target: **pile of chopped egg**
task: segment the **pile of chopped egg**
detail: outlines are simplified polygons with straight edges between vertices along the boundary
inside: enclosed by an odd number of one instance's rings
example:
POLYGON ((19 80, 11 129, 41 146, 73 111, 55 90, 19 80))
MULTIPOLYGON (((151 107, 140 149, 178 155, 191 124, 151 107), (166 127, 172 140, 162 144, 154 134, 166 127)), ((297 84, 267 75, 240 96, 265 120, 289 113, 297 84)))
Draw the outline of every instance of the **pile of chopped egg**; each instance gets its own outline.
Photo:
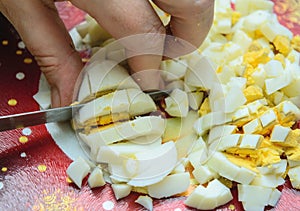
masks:
MULTIPOLYGON (((294 189, 300 189, 300 129, 294 127, 295 123, 300 120, 300 55, 299 51, 300 41, 299 36, 293 36, 292 32, 278 22, 277 18, 273 11, 274 2, 267 0, 235 0, 235 9, 232 9, 230 0, 215 0, 215 18, 212 27, 206 39, 197 51, 177 59, 162 62, 163 77, 167 82, 166 89, 174 89, 170 96, 165 99, 165 111, 172 117, 167 120, 167 125, 163 139, 163 143, 174 142, 177 150, 178 163, 174 169, 159 182, 143 187, 135 187, 129 184, 116 181, 112 186, 117 199, 125 197, 132 191, 140 192, 150 196, 140 198, 137 202, 152 210, 152 201, 150 197, 157 198, 169 197, 185 191, 192 185, 194 189, 182 194, 187 195, 185 205, 204 210, 216 208, 231 201, 233 197, 230 190, 233 184, 237 184, 238 198, 242 203, 245 210, 264 210, 265 206, 275 206, 281 195, 278 188, 285 183, 285 179, 289 178, 294 189)), ((92 187, 100 186, 105 184, 100 168, 94 168, 96 172, 92 172, 89 178, 92 187), (94 175, 101 179, 95 182, 94 175)), ((81 186, 82 178, 88 174, 91 165, 85 164, 83 160, 77 160, 69 168, 69 172, 77 166, 85 166, 85 172, 75 178, 81 186)), ((170 18, 167 14, 161 14, 162 19, 170 18)))

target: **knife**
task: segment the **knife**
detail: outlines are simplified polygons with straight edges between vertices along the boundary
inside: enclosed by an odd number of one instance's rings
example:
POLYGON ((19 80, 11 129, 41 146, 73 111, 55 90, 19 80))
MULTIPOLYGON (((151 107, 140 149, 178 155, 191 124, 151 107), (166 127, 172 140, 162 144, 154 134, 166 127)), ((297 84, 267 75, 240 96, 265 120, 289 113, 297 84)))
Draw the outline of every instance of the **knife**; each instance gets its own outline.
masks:
MULTIPOLYGON (((83 104, 79 104, 75 105, 69 106, 64 107, 54 108, 42 110, 23 113, 8 115, 4 116, 0 116, 0 132, 3 131, 26 127, 31 126, 39 125, 52 122, 62 122, 67 121, 72 119, 72 114, 85 105, 83 104)), ((149 94, 152 99, 157 102, 165 97, 169 96, 172 90, 157 90, 159 91, 144 92, 149 94)))

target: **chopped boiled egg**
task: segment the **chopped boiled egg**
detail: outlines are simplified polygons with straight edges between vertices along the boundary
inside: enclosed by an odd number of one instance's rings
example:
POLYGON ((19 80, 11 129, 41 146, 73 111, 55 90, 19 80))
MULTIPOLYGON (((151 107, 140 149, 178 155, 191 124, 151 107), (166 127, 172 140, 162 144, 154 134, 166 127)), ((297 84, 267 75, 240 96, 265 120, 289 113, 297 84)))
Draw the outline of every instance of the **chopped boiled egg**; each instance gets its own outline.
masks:
POLYGON ((188 196, 184 203, 188 206, 203 210, 209 210, 213 209, 230 201, 233 197, 229 189, 218 180, 214 178, 214 180, 208 183, 207 187, 200 185, 188 196))
MULTIPOLYGON (((275 190, 274 188, 266 187, 251 185, 246 185, 238 184, 238 200, 242 202, 245 210, 264 210, 264 207, 269 205, 269 203, 276 204, 276 203, 273 198, 280 199, 277 197, 273 196, 273 191, 275 190)), ((274 193, 277 195, 279 194, 274 193)))
POLYGON ((77 159, 72 162, 66 170, 67 174, 72 181, 80 188, 81 188, 82 183, 83 179, 87 176, 90 171, 90 167, 89 165, 83 158, 79 157, 77 159))
POLYGON ((296 167, 290 168, 288 174, 293 187, 297 189, 300 189, 300 166, 298 166, 296 167))
POLYGON ((161 198, 169 197, 176 194, 182 193, 182 192, 186 191, 190 184, 190 176, 188 172, 183 172, 185 173, 180 173, 169 175, 159 182, 148 186, 147 188, 148 190, 148 194, 152 197, 160 199, 161 198))
POLYGON ((291 130, 291 128, 289 127, 284 127, 280 125, 275 125, 273 129, 271 134, 270 139, 273 142, 284 142, 286 139, 291 130))
POLYGON ((169 97, 165 98, 165 102, 166 106, 165 111, 170 115, 176 117, 183 117, 187 116, 189 108, 189 102, 187 93, 179 89, 174 89, 176 90, 173 90, 169 97))
POLYGON ((161 62, 161 69, 163 70, 162 75, 166 82, 167 81, 172 81, 177 80, 183 78, 186 72, 187 68, 187 64, 185 60, 166 60, 161 62))
POLYGON ((152 198, 146 195, 143 196, 144 195, 139 196, 135 201, 137 203, 141 205, 147 209, 147 210, 152 211, 153 209, 153 202, 152 198))
POLYGON ((102 168, 96 167, 92 170, 92 171, 88 178, 88 184, 91 188, 100 187, 106 184, 105 179, 104 181, 103 173, 101 169, 102 168))
POLYGON ((206 165, 204 164, 199 167, 194 169, 192 172, 192 173, 194 177, 199 183, 200 185, 209 182, 209 181, 218 177, 218 175, 215 171, 211 169, 206 165))
POLYGON ((129 195, 132 189, 132 187, 131 186, 124 183, 119 183, 121 184, 112 184, 111 186, 115 196, 117 200, 118 200, 125 197, 129 195))

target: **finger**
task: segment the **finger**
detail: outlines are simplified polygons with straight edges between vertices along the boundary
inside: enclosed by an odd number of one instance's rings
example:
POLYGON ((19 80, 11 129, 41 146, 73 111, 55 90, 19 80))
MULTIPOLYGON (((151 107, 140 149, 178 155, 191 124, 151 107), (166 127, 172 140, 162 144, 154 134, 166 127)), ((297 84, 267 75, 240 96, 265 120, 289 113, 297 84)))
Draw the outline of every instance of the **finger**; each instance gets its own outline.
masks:
POLYGON ((163 10, 171 15, 171 19, 169 25, 170 34, 174 36, 168 36, 166 40, 165 55, 172 58, 179 56, 180 54, 184 54, 189 53, 193 51, 201 45, 208 33, 212 24, 214 12, 214 0, 186 0, 180 1, 158 0, 152 1, 159 7, 163 10))
MULTIPOLYGON (((98 0, 85 1, 79 0, 72 0, 71 2, 87 12, 97 20, 101 26, 107 30, 111 35, 117 39, 121 39, 122 44, 125 46, 127 55, 129 57, 128 61, 131 68, 132 73, 141 72, 144 70, 159 70, 160 63, 162 58, 165 35, 165 30, 159 18, 153 9, 150 3, 146 0, 98 0), (141 36, 133 36, 138 34, 141 36)), ((156 71, 153 71, 152 77, 147 78, 153 82, 149 83, 145 83, 145 79, 137 81, 143 89, 153 89, 154 87, 159 88, 160 78, 156 71)), ((146 78, 145 76, 141 78, 146 78)))
POLYGON ((80 58, 71 45, 71 39, 62 22, 59 17, 52 0, 32 0, 28 1, 10 0, 8 1, 0 1, 0 9, 4 14, 12 23, 25 43, 29 51, 32 53, 41 69, 44 73, 52 89, 52 106, 55 107, 67 105, 72 102, 74 85, 78 75, 82 67, 82 63, 80 58))

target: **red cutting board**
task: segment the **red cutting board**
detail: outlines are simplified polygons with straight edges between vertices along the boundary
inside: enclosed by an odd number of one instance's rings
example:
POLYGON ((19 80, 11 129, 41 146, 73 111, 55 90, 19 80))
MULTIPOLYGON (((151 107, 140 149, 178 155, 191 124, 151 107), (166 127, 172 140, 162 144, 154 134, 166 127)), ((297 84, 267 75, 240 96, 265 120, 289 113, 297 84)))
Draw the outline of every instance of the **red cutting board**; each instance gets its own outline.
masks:
MULTIPOLYGON (((133 194, 121 200, 116 201, 109 185, 104 187, 91 190, 85 183, 81 191, 67 181, 66 169, 71 161, 56 144, 44 126, 38 126, 4 132, 0 132, 0 210, 144 210, 142 206, 134 203, 139 194, 133 194)), ((23 49, 23 44, 14 29, 4 18, 0 16, 0 115, 4 115, 36 110, 40 109, 32 96, 37 92, 40 75, 40 71, 33 58, 26 49, 23 49)), ((282 24, 288 27, 296 34, 300 34, 300 3, 296 0, 277 0, 274 10, 282 24)), ((282 188, 282 196, 275 210, 300 210, 300 192, 290 188, 290 184, 287 182, 282 188)), ((69 30, 83 20, 84 13, 67 2, 57 4, 60 14, 69 30)), ((183 205, 184 197, 154 200, 154 210, 172 210, 177 211, 192 210, 183 205)), ((219 208, 218 210, 242 210, 242 206, 237 200, 237 191, 233 189, 234 200, 219 208)))

